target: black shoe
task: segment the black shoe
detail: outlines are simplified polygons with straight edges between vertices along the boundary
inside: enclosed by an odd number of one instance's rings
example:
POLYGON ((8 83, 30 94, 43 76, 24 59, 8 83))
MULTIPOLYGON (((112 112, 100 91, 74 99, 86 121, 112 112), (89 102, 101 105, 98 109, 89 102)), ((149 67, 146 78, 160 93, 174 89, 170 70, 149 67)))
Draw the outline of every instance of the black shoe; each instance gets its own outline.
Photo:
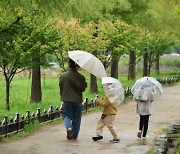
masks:
POLYGON ((121 141, 118 139, 114 139, 109 141, 112 143, 119 143, 121 141))
POLYGON ((91 140, 96 141, 104 139, 103 138, 103 136, 96 136, 91 138, 93 139, 91 140))

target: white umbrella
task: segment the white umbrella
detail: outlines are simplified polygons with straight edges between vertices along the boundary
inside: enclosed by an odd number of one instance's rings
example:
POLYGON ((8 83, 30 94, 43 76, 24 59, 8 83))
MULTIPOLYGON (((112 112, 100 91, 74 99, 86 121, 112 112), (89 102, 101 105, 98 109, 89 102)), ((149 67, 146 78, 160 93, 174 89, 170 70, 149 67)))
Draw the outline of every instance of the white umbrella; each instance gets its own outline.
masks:
POLYGON ((113 106, 117 107, 121 104, 124 99, 124 90, 120 82, 118 82, 120 81, 116 79, 111 77, 103 77, 102 80, 103 87, 108 98, 112 104, 113 106))
POLYGON ((131 90, 131 92, 137 100, 148 101, 148 100, 152 100, 152 101, 157 97, 163 94, 162 86, 161 85, 155 78, 151 77, 144 77, 142 78, 137 80, 133 86, 131 90))
POLYGON ((106 71, 101 61, 96 57, 92 54, 84 51, 78 50, 74 50, 76 51, 72 51, 68 52, 68 54, 69 58, 73 60, 75 62, 82 68, 88 72, 92 74, 97 77, 102 78, 100 77, 105 77, 107 76, 106 71))

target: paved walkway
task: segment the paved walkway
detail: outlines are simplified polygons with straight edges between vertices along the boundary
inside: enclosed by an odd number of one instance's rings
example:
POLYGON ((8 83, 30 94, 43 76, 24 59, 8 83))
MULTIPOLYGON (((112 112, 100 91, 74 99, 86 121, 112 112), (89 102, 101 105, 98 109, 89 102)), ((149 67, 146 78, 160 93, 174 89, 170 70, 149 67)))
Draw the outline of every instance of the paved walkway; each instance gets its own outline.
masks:
POLYGON ((115 121, 115 126, 120 138, 120 143, 109 143, 110 138, 111 140, 111 135, 107 128, 104 128, 104 139, 101 141, 95 142, 91 140, 91 136, 95 135, 96 123, 102 113, 94 113, 88 114, 82 117, 82 122, 81 129, 78 140, 74 141, 68 141, 66 138, 66 132, 63 124, 58 125, 46 128, 44 128, 28 137, 15 141, 7 143, 0 143, 0 154, 64 154, 91 154, 95 153, 100 154, 109 154, 111 153, 116 154, 123 153, 141 154, 145 153, 152 147, 155 138, 165 130, 173 122, 180 121, 180 85, 174 85, 176 86, 165 87, 163 96, 158 98, 154 103, 154 108, 152 116, 150 118, 148 134, 148 138, 146 142, 136 138, 138 128, 138 124, 139 116, 135 112, 135 107, 136 103, 132 101, 121 105, 119 109, 119 112, 115 121))

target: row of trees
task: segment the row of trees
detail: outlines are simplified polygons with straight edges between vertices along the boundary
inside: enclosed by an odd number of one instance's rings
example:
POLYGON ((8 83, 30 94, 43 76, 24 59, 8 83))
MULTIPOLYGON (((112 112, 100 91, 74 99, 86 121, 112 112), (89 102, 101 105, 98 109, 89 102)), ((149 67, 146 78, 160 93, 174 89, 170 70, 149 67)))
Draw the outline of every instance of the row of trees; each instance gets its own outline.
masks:
MULTIPOLYGON (((176 37, 171 37, 172 30, 159 31, 155 28, 152 28, 153 24, 147 23, 151 19, 155 18, 151 16, 147 21, 146 17, 150 16, 148 12, 152 10, 148 7, 152 2, 146 1, 124 0, 123 2, 118 0, 93 1, 86 0, 79 2, 80 1, 70 0, 65 3, 65 2, 54 0, 50 2, 38 1, 33 0, 29 2, 13 1, 2 1, 0 7, 1 19, 0 28, 0 66, 4 75, 6 83, 6 105, 8 110, 10 110, 9 100, 10 84, 15 74, 26 69, 32 69, 32 75, 31 102, 38 102, 42 100, 40 66, 45 65, 46 63, 44 56, 48 54, 55 56, 61 67, 66 70, 65 64, 67 60, 67 51, 80 49, 92 53, 101 59, 105 67, 111 66, 111 76, 117 78, 118 78, 118 64, 121 57, 125 54, 129 54, 129 68, 128 79, 135 79, 135 65, 143 56, 144 62, 143 76, 150 74, 150 70, 154 62, 156 63, 156 70, 159 74, 159 58, 162 53, 163 55, 164 50, 171 46, 175 43, 176 37), (59 12, 61 18, 58 17, 59 12), (150 29, 148 25, 152 25, 150 29), (89 11, 85 6, 88 6, 89 11)), ((91 74, 90 92, 98 92, 96 78, 91 74)), ((173 4, 171 8, 175 8, 173 4)))

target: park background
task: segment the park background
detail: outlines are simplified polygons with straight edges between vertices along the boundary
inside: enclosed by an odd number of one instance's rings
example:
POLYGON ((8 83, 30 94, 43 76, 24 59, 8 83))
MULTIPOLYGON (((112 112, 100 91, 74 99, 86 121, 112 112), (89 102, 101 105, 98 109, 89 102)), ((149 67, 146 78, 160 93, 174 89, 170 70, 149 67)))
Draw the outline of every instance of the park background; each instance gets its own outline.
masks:
MULTIPOLYGON (((102 1, 88 0, 73 0, 63 1, 53 0, 49 1, 37 0, 28 1, 14 0, 2 0, 0 3, 0 18, 1 22, 0 27, 0 102, 1 109, 0 116, 0 121, 2 121, 4 116, 13 117, 16 113, 25 114, 27 110, 35 113, 37 108, 47 109, 50 105, 57 106, 61 105, 59 90, 59 77, 63 71, 67 71, 67 51, 77 50, 78 49, 93 53, 96 56, 102 61, 107 71, 108 75, 119 79, 125 89, 132 86, 136 79, 150 74, 151 76, 164 78, 179 77, 180 67, 179 47, 180 45, 179 38, 180 6, 179 1, 175 0, 171 1, 165 0, 158 1, 152 0, 147 1, 143 0, 138 1, 132 0, 106 0, 102 1)), ((88 83, 88 87, 83 97, 94 98, 96 95, 103 96, 104 92, 101 84, 101 80, 83 71, 80 72, 86 77, 88 83)))

